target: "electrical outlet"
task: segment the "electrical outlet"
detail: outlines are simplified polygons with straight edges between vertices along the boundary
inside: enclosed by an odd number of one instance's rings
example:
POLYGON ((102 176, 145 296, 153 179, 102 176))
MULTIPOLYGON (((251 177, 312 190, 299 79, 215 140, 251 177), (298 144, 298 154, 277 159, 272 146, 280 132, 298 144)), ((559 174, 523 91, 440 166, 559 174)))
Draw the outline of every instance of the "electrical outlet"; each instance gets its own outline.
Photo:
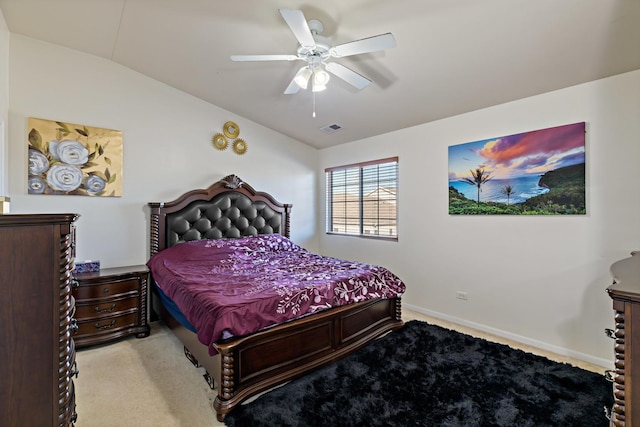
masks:
POLYGON ((457 299, 466 300, 468 299, 468 295, 467 292, 461 291, 456 291, 456 297, 457 299))

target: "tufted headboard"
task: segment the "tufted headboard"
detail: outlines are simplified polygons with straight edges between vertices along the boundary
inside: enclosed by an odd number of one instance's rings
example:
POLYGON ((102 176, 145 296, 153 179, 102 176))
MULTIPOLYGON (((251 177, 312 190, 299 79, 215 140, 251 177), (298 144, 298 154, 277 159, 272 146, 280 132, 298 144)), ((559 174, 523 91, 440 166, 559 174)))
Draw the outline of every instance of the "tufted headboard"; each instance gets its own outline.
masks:
POLYGON ((234 238, 251 235, 278 233, 290 238, 289 217, 292 205, 279 203, 270 194, 255 191, 252 187, 234 175, 229 175, 208 188, 189 191, 172 202, 148 203, 150 210, 150 256, 164 249, 186 241, 205 239, 234 238))

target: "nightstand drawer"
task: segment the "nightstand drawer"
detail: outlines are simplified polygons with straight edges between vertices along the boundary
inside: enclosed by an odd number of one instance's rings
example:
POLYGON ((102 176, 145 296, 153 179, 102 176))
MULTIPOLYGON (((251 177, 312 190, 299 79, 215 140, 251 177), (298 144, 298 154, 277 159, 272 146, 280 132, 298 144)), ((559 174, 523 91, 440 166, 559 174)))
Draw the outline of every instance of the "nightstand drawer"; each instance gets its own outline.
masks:
POLYGON ((98 301, 91 304, 78 304, 76 307, 76 316, 82 319, 99 318, 107 316, 110 316, 133 309, 137 309, 139 303, 139 299, 136 295, 125 299, 115 299, 103 301, 98 301))
POLYGON ((89 286, 85 286, 81 285, 74 290, 74 294, 76 297, 76 303, 80 304, 81 300, 96 299, 102 299, 131 292, 134 293, 138 293, 139 285, 139 280, 133 279, 131 280, 126 280, 115 282, 101 283, 93 284, 89 286))
POLYGON ((127 328, 136 325, 138 321, 138 313, 136 311, 129 314, 121 316, 111 317, 87 321, 78 322, 78 330, 74 339, 80 341, 85 336, 92 336, 101 333, 111 333, 123 328, 127 328))

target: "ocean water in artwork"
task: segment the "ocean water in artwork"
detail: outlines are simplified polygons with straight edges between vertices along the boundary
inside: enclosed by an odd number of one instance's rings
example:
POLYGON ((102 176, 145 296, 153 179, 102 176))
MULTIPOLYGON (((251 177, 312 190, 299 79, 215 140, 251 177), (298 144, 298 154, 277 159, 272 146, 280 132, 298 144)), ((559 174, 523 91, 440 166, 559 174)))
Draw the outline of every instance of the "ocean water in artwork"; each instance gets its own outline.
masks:
MULTIPOLYGON (((481 185, 480 202, 497 202, 507 204, 516 204, 521 203, 532 197, 547 193, 549 189, 538 185, 541 176, 536 174, 506 179, 492 179, 481 185), (508 198, 504 191, 506 186, 511 186, 512 192, 508 198)), ((477 201, 477 186, 463 181, 458 180, 454 181, 449 181, 449 185, 461 193, 470 200, 477 201)))

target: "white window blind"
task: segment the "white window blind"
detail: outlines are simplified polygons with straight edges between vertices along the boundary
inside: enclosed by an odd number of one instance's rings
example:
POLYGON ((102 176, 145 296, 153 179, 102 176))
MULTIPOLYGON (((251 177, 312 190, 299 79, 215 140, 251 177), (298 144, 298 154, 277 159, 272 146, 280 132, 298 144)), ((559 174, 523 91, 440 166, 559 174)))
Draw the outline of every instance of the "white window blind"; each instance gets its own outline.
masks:
POLYGON ((397 201, 398 179, 398 157, 325 169, 326 179, 326 204, 327 208, 326 217, 327 233, 332 233, 372 237, 397 239, 397 201))

